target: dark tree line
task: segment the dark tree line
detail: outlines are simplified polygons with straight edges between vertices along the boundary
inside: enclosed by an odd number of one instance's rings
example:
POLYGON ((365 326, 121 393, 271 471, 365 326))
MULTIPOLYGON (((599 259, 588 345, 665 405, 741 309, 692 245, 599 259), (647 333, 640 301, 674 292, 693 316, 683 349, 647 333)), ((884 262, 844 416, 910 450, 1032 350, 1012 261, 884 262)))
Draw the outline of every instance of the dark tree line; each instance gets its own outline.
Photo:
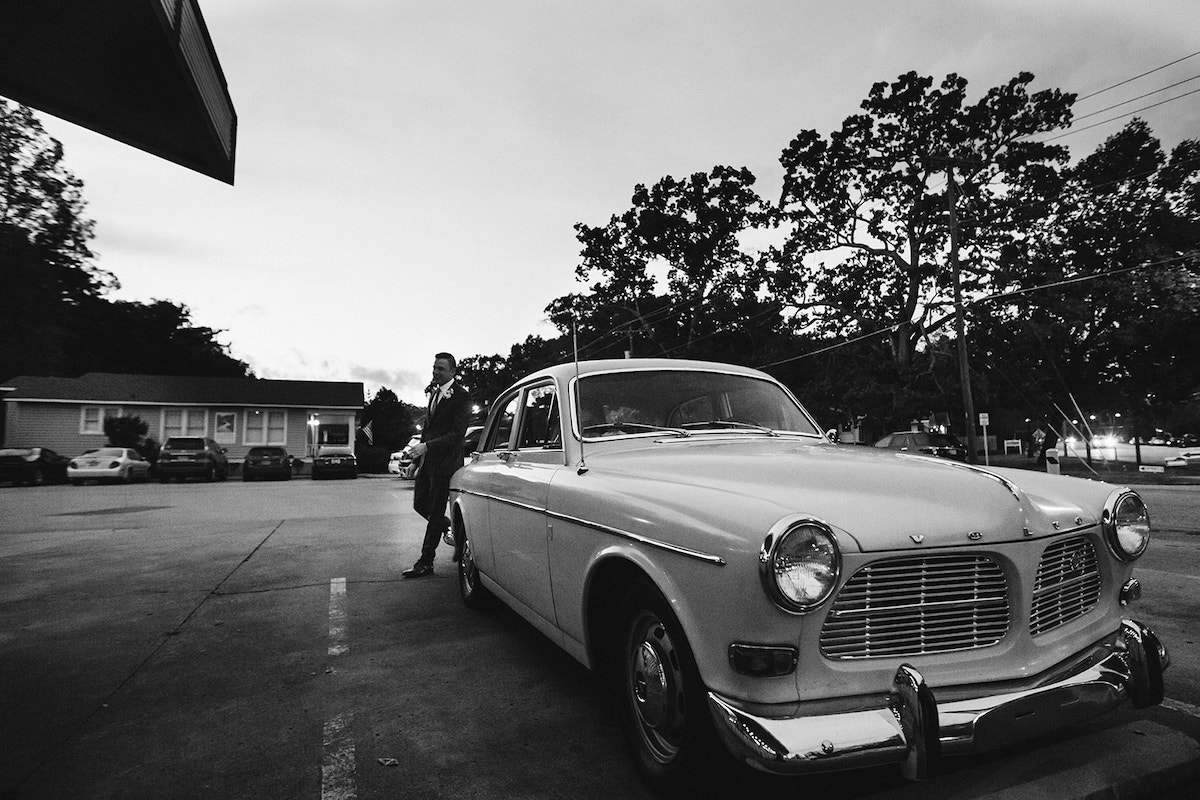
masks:
POLYGON ((0 379, 21 375, 75 376, 91 371, 233 377, 249 376, 248 365, 230 355, 217 338, 219 331, 192 324, 188 307, 164 299, 146 303, 108 300, 105 293, 119 286, 113 275, 96 267, 90 245, 95 224, 86 217, 81 182, 64 167, 61 144, 47 135, 35 116, 26 107, 0 100, 0 287, 0 379))
POLYGON ((946 410, 961 433, 965 423, 955 304, 956 291, 965 306, 963 331, 975 405, 1013 429, 1026 417, 1054 415, 1056 408, 1122 409, 1162 421, 1200 388, 1200 257, 1200 143, 1186 140, 1167 155, 1144 122, 1135 119, 1087 157, 1070 167, 1067 148, 1038 139, 1069 124, 1075 96, 1055 90, 1028 92, 1033 76, 1024 72, 968 103, 965 79, 951 74, 941 82, 912 73, 873 86, 858 112, 829 135, 802 130, 780 154, 785 179, 778 203, 758 196, 750 170, 727 166, 634 188, 630 207, 601 225, 578 224, 580 292, 556 299, 546 309, 560 335, 548 341, 532 337, 508 353, 463 359, 478 399, 489 399, 525 372, 571 358, 574 335, 582 358, 641 356, 703 358, 764 367, 793 388, 826 424, 867 422, 878 431, 946 410), (765 235, 777 243, 755 250, 753 235, 765 235))

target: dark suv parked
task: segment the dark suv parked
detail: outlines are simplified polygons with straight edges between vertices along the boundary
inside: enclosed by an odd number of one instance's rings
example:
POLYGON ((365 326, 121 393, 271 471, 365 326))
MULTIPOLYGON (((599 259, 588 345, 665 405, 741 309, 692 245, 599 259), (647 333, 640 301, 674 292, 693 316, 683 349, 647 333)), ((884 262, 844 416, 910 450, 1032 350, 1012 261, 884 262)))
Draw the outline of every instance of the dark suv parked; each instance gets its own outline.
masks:
POLYGON ((224 449, 219 447, 212 439, 203 437, 168 437, 158 456, 157 468, 160 481, 166 483, 172 478, 182 479, 186 477, 202 477, 207 480, 226 480, 228 476, 228 462, 224 449))

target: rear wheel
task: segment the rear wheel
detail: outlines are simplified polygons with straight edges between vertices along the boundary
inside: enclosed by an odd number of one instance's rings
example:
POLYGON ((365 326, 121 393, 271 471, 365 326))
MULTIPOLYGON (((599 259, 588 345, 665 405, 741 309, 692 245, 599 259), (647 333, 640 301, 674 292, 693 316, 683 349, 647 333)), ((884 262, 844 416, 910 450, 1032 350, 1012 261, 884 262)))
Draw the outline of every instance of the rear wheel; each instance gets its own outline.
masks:
POLYGON ((458 579, 460 595, 467 608, 476 609, 482 608, 487 602, 490 594, 481 582, 472 542, 461 522, 455 529, 456 543, 461 537, 461 548, 458 561, 458 579))
POLYGON ((642 582, 631 588, 622 607, 613 660, 622 723, 643 777, 655 788, 669 794, 711 791, 730 776, 734 764, 717 742, 700 677, 684 633, 663 597, 652 585, 642 582))

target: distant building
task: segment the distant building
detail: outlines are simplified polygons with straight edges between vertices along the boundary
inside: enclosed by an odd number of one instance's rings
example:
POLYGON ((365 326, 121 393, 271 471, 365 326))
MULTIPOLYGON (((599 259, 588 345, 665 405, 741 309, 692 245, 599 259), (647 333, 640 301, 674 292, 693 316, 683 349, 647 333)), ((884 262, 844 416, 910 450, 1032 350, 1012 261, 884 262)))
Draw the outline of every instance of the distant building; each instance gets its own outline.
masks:
POLYGON ((0 390, 3 412, 3 446, 45 446, 69 456, 106 444, 103 423, 107 417, 137 416, 148 425, 148 436, 161 443, 171 436, 208 436, 225 449, 231 461, 241 461, 252 445, 280 445, 296 456, 311 455, 317 444, 354 444, 357 425, 364 403, 364 390, 361 382, 330 382, 88 373, 78 378, 22 376, 5 381, 0 390))

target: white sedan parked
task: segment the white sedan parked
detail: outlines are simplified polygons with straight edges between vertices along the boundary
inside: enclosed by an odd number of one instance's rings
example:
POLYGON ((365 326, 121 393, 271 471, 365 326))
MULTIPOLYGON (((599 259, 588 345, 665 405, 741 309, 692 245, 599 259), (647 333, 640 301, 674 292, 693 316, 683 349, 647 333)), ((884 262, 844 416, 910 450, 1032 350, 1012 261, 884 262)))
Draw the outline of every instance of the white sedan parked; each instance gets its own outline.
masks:
POLYGON ((67 467, 67 478, 75 485, 80 485, 86 480, 130 482, 137 480, 144 481, 149 479, 150 464, 136 450, 116 447, 107 447, 87 451, 71 460, 67 467))

